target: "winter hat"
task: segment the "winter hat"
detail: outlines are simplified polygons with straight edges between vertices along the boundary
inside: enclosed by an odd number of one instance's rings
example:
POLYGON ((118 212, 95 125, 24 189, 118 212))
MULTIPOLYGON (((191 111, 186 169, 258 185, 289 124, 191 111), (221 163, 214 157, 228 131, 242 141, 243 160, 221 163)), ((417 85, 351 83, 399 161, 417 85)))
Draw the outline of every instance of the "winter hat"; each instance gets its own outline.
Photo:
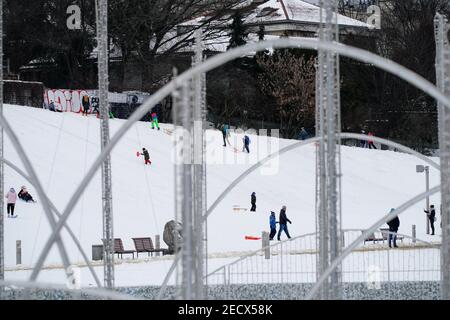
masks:
POLYGON ((285 204, 283 207, 282 205, 282 209, 286 209, 286 208, 285 204))
POLYGON ((10 192, 15 192, 15 189, 14 188, 10 188, 10 192))
POLYGON ((434 205, 430 205, 430 208, 434 208, 434 205))
POLYGON ((393 208, 391 208, 390 211, 390 213, 396 210, 393 208))

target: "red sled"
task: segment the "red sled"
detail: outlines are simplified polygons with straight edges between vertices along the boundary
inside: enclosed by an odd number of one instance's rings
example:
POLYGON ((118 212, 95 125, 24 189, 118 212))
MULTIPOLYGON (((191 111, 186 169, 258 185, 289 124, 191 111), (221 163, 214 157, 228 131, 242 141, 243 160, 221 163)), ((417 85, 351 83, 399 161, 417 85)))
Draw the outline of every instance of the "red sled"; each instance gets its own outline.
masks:
POLYGON ((245 240, 261 240, 261 237, 247 236, 245 236, 245 240))

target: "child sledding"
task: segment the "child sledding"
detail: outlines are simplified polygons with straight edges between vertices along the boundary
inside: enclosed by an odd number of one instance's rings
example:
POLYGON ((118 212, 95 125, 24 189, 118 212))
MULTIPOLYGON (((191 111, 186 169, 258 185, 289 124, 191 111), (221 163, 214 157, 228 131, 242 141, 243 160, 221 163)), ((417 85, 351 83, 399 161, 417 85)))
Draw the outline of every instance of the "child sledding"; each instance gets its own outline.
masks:
POLYGON ((22 186, 20 192, 19 190, 18 196, 19 198, 26 202, 36 202, 30 194, 25 186, 22 186))

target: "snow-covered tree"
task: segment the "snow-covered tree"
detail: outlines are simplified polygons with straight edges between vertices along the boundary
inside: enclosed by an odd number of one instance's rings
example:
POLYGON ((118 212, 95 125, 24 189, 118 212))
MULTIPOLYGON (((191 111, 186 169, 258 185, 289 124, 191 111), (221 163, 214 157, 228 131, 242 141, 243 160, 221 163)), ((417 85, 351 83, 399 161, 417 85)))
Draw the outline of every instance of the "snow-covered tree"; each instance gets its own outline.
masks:
POLYGON ((233 17, 233 20, 231 25, 230 42, 228 48, 228 49, 236 47, 245 45, 247 43, 246 38, 247 40, 248 34, 247 29, 244 23, 243 17, 240 11, 236 11, 233 17))

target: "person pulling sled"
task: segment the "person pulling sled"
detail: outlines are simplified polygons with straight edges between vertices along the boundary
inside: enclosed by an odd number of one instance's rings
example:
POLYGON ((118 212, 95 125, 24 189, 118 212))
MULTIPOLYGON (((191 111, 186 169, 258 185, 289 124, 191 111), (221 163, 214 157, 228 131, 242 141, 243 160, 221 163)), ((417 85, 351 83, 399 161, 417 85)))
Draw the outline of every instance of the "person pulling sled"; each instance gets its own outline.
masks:
POLYGON ((150 164, 151 166, 151 163, 149 153, 147 149, 145 148, 142 149, 143 152, 139 154, 144 156, 145 164, 145 165, 150 164))

